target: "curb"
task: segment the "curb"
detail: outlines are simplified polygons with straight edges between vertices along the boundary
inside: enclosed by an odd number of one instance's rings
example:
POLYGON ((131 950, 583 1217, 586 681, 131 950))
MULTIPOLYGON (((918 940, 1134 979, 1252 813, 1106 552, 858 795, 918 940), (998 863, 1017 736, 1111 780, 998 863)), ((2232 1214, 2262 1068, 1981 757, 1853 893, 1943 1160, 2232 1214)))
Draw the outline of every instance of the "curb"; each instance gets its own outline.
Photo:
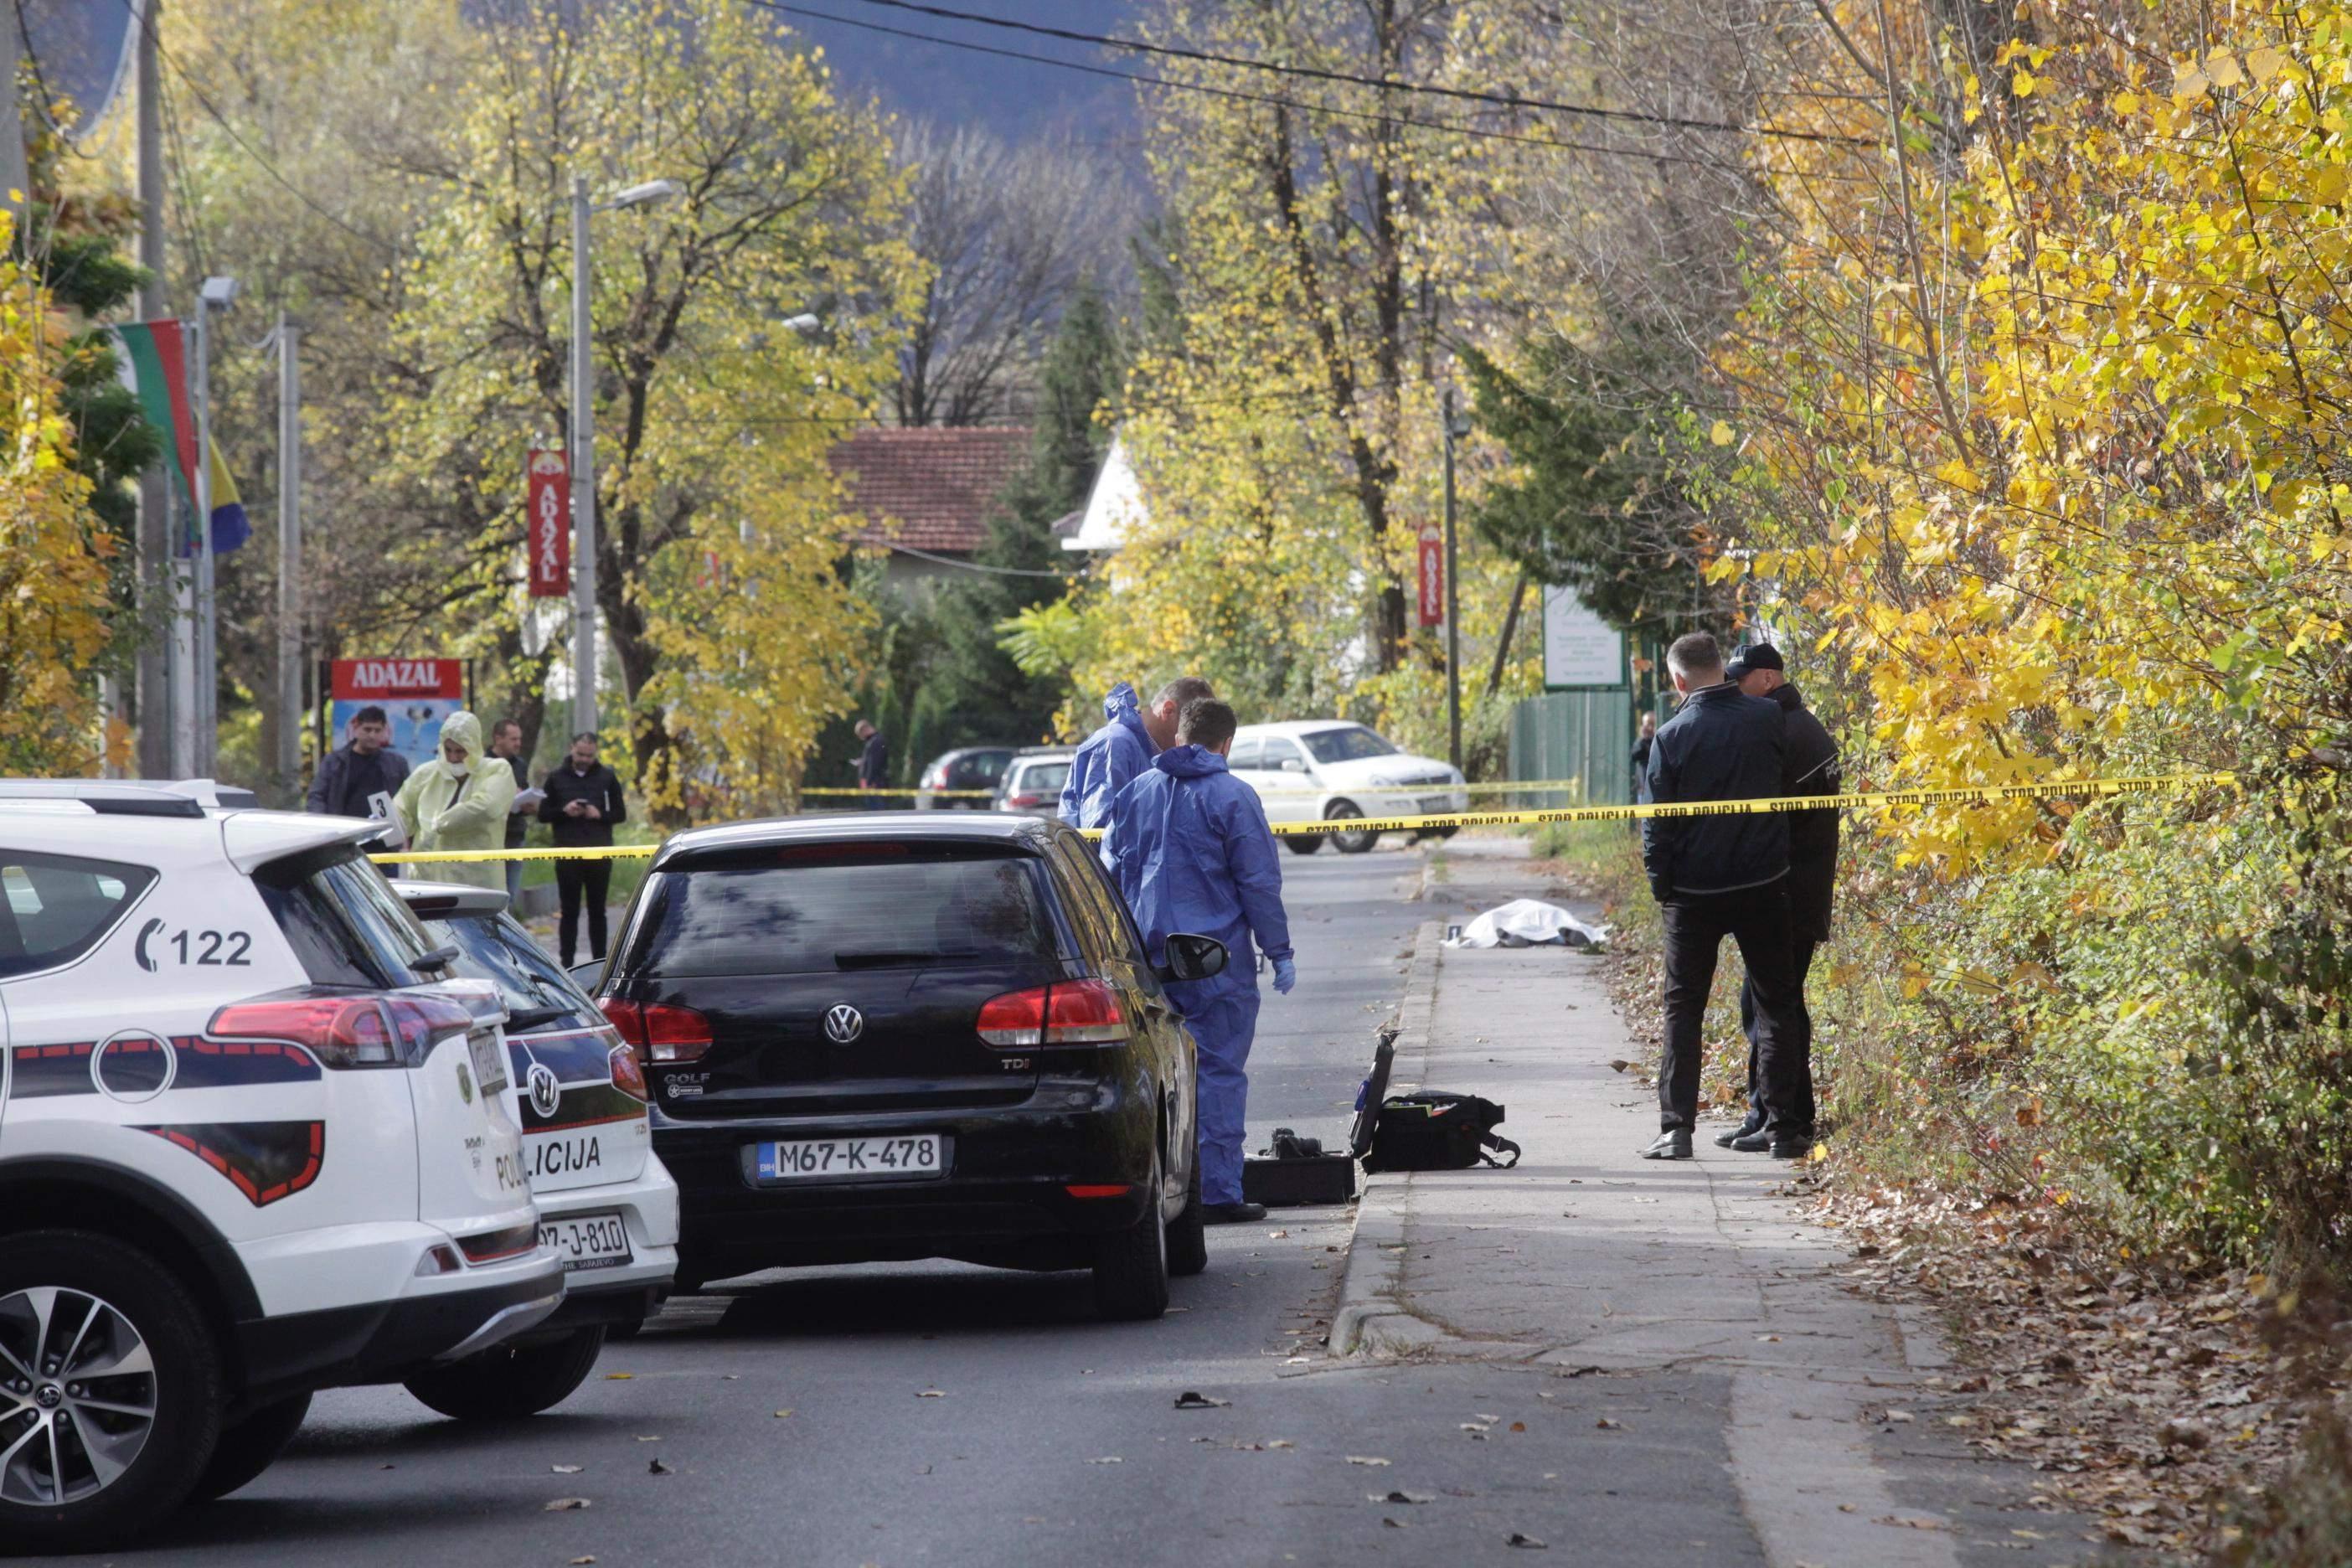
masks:
MULTIPOLYGON (((1400 1303, 1410 1196, 1410 1172, 1366 1175, 1357 1207, 1339 1301, 1332 1320, 1328 1348, 1331 1356, 1400 1355, 1437 1345, 1448 1336, 1413 1315, 1400 1303)), ((1397 1014, 1399 1030, 1390 1085, 1391 1092, 1418 1087, 1425 1073, 1444 931, 1441 921, 1428 921, 1420 926, 1403 998, 1397 1014)))

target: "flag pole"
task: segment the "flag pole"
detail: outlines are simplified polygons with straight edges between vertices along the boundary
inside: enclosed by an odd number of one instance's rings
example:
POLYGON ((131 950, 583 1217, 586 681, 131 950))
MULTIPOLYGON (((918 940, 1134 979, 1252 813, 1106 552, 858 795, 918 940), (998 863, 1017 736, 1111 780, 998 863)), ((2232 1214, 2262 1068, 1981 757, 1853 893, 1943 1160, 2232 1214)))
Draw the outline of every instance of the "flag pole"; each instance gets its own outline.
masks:
POLYGON ((214 777, 216 771, 215 564, 212 549, 209 381, 212 327, 209 301, 201 301, 194 321, 196 336, 192 395, 196 449, 191 556, 194 578, 193 645, 194 658, 193 744, 190 776, 214 777))
MULTIPOLYGON (((137 546, 141 636, 137 660, 138 773, 155 779, 174 773, 176 728, 172 709, 173 639, 168 635, 163 610, 173 600, 170 591, 173 549, 169 516, 172 505, 166 458, 140 475, 137 546)), ((136 14, 137 180, 140 217, 138 259, 144 274, 138 297, 138 319, 152 322, 166 316, 165 191, 163 167, 157 31, 162 0, 142 0, 136 14)))
POLYGON ((299 386, 298 350, 300 329, 280 310, 275 336, 279 353, 278 415, 278 575, 277 645, 277 696, 278 713, 276 765, 280 790, 289 801, 299 798, 300 768, 302 612, 299 574, 301 559, 299 386))

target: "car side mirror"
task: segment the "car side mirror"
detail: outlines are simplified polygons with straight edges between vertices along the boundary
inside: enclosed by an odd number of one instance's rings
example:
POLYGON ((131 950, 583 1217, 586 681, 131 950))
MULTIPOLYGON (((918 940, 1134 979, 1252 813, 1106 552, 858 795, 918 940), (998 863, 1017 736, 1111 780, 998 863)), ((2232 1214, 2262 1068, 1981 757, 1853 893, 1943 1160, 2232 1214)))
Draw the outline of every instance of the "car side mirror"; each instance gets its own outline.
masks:
POLYGON ((1302 773, 1306 773, 1306 764, 1302 760, 1294 757, 1284 760, 1280 765, 1281 771, 1302 773))
POLYGON ((1227 967, 1229 953, 1224 944, 1213 938, 1192 933, 1172 933, 1165 941, 1165 962, 1155 972, 1162 983, 1205 980, 1220 973, 1227 967))

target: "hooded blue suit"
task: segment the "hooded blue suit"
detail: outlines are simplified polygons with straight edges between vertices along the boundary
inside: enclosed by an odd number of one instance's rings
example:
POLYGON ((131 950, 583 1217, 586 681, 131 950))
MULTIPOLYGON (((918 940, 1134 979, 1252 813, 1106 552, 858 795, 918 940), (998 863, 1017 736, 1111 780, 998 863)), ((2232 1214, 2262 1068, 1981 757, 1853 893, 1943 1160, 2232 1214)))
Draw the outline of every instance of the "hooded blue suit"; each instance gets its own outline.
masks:
POLYGON ((1122 681, 1114 686, 1102 703, 1106 722, 1080 745, 1071 763, 1058 812, 1060 821, 1076 828, 1099 828, 1107 826, 1114 798, 1130 781, 1149 771, 1157 750, 1142 721, 1139 701, 1131 684, 1122 681))
POLYGON ((1168 935, 1187 932, 1214 937, 1228 948, 1229 964, 1217 977, 1168 986, 1198 1046, 1198 1124, 1203 1203, 1216 1205, 1241 1203, 1248 1058, 1259 1006, 1255 952, 1278 961, 1292 957, 1276 845, 1256 792, 1229 773, 1225 758, 1192 744, 1171 747, 1117 796, 1104 843, 1113 872, 1155 961, 1163 958, 1168 935))

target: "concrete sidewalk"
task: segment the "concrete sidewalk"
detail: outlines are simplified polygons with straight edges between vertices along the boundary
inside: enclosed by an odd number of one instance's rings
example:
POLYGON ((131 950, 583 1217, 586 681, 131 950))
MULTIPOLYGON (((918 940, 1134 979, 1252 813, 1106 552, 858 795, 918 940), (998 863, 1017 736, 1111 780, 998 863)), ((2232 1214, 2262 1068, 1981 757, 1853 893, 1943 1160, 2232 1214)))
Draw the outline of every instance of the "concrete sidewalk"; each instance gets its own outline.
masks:
POLYGON ((1777 1568, 2091 1561, 2083 1521, 2027 1510, 2032 1473, 1972 1453, 1945 1417, 1957 1408, 1944 1344, 1925 1313, 1877 1305, 1846 1292, 1830 1272, 1844 1257, 1834 1234, 1805 1223, 1781 1194, 1787 1166, 1715 1147, 1703 1128, 1696 1162, 1654 1163, 1635 1157, 1658 1127, 1654 1094, 1638 1080, 1651 1066, 1613 1013, 1597 959, 1560 949, 1447 950, 1443 928, 1515 896, 1561 898, 1527 864, 1523 841, 1460 840, 1434 858, 1423 892, 1435 918, 1422 929, 1403 1009, 1393 1085, 1479 1093, 1507 1105, 1503 1133, 1526 1148, 1517 1169, 1372 1175, 1367 1184, 1331 1344, 1335 1353, 1375 1358, 1464 1359, 1522 1366, 1533 1375, 1702 1378, 1725 1422, 1729 1476, 1766 1561, 1777 1568))

